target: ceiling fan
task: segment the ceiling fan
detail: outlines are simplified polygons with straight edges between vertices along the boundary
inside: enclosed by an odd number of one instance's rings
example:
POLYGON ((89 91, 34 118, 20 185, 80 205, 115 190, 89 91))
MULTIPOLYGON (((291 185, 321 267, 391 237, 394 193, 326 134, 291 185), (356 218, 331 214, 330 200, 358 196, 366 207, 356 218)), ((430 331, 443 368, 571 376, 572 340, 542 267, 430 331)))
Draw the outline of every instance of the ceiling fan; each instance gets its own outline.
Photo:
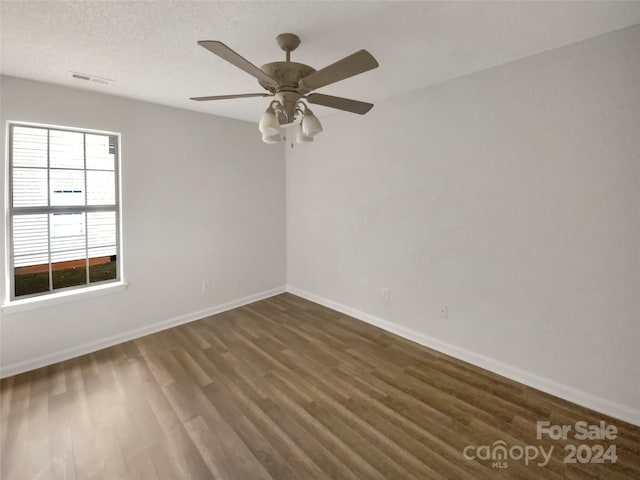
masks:
POLYGON ((313 141, 313 136, 322 131, 320 123, 303 101, 363 115, 372 108, 373 104, 345 98, 311 92, 317 89, 378 67, 376 59, 366 50, 360 50, 318 71, 308 65, 290 61, 291 52, 299 46, 301 40, 295 34, 284 33, 277 36, 276 40, 281 49, 286 52, 286 60, 268 63, 259 68, 251 63, 220 41, 199 41, 198 44, 256 78, 260 85, 268 92, 198 97, 192 97, 191 100, 204 101, 254 97, 275 97, 267 109, 260 122, 259 128, 266 143, 277 143, 283 139, 281 126, 294 123, 298 114, 303 116, 296 133, 297 142, 313 141))

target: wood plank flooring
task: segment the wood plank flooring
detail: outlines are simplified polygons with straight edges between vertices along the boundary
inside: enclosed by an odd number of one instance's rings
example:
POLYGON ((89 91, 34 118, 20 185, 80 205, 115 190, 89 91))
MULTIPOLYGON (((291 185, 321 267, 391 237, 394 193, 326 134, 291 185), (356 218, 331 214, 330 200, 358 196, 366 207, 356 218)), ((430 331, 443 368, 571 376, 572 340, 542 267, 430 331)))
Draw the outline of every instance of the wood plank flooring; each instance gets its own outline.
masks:
POLYGON ((535 390, 408 341, 354 319, 288 294, 282 295, 51 366, 5 379, 1 383, 1 478, 5 480, 40 479, 203 479, 266 480, 348 479, 352 480, 504 478, 531 479, 640 479, 640 429, 535 390), (491 460, 464 459, 465 446, 492 445, 501 439, 508 447, 529 445, 555 448, 546 466, 509 458, 506 468, 492 468, 491 460), (581 420, 596 425, 602 420, 616 426, 619 435, 613 441, 536 440, 536 420, 572 425, 581 420), (566 444, 616 445, 617 463, 563 464, 566 444))

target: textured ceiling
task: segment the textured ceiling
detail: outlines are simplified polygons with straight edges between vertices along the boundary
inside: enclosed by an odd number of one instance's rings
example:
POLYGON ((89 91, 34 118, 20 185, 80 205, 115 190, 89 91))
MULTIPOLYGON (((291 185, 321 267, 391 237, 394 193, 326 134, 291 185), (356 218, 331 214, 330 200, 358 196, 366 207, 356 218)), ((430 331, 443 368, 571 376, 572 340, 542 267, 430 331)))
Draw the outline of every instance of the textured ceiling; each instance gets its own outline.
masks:
MULTIPOLYGON (((199 103, 188 100, 190 96, 261 92, 257 81, 196 44, 197 40, 221 40, 257 66, 285 58, 274 41, 277 33, 290 32, 300 35, 302 43, 291 59, 319 69, 363 47, 379 60, 380 68, 319 90, 323 93, 374 102, 449 79, 635 24, 640 23, 640 2, 322 2, 271 2, 145 1, 118 2, 2 1, 0 12, 0 73, 78 87, 239 119, 257 121, 266 106, 268 99, 258 98, 199 103), (70 78, 69 70, 116 80, 113 86, 94 85, 70 78)), ((326 115, 331 109, 313 107, 318 115, 326 115)))

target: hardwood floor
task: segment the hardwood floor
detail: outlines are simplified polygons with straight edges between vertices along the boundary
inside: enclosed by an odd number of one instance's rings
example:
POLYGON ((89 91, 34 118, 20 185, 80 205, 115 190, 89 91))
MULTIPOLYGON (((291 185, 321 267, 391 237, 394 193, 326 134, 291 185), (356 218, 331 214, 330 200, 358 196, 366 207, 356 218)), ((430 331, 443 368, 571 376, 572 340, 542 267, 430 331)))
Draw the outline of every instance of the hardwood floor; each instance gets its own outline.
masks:
MULTIPOLYGON (((640 479, 640 428, 542 393, 286 293, 244 307, 1 381, 1 479, 640 479), (598 424, 601 420, 618 428, 616 440, 579 441, 536 440, 536 421, 575 425, 577 421, 598 424), (554 447, 549 463, 538 467, 541 455, 526 466, 524 459, 507 458, 507 468, 493 468, 491 460, 467 459, 462 455, 466 446, 493 445, 554 447), (617 463, 563 464, 565 444, 616 445, 617 463)), ((482 448, 467 448, 468 455, 482 456, 482 448)), ((590 446, 580 449, 579 458, 591 453, 590 446)))

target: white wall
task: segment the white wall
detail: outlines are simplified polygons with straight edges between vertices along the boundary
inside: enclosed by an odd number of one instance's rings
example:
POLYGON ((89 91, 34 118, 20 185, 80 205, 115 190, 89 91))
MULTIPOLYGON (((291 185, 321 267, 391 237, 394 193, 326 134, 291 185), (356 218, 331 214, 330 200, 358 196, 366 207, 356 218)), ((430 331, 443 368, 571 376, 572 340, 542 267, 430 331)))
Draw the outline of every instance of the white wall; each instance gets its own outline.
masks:
MULTIPOLYGON (((160 322, 188 318, 216 307, 283 286, 285 282, 285 181, 283 147, 263 145, 255 124, 216 117, 132 100, 9 77, 1 77, 1 100, 2 142, 7 120, 32 122, 120 132, 122 153, 122 195, 124 270, 129 286, 124 292, 27 311, 1 314, 0 363, 5 374, 22 370, 66 356, 102 345, 106 339, 123 339, 128 331, 144 332, 160 322), (211 279, 212 291, 201 293, 201 281, 211 279)), ((4 161, 5 143, 1 145, 4 161)))
POLYGON ((340 114, 324 119, 325 132, 313 143, 287 150, 287 282, 295 291, 382 324, 402 333, 566 397, 639 423, 640 417, 640 129, 640 29, 636 26, 484 71, 376 104, 367 116, 340 114), (381 299, 382 287, 390 287, 391 301, 381 299), (449 319, 438 317, 443 305, 449 307, 449 319))

